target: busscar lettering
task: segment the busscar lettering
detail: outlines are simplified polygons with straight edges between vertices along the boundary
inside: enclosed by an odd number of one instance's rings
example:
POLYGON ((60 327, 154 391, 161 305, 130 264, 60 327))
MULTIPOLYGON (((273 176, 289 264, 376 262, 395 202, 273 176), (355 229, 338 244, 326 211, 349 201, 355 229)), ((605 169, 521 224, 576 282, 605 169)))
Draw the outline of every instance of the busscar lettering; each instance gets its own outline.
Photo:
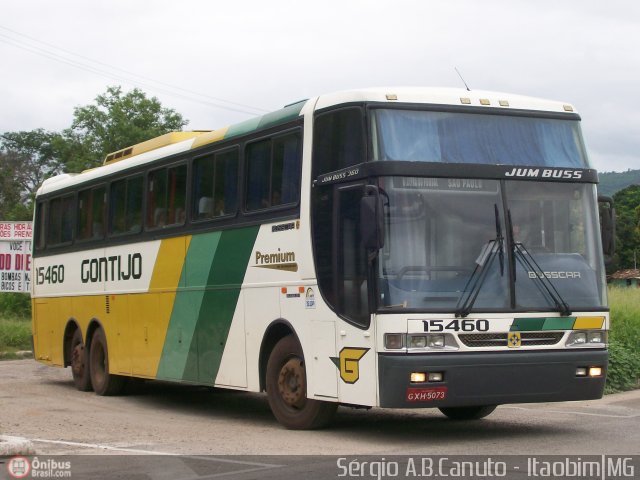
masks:
POLYGON ((552 272, 538 272, 528 271, 528 277, 532 279, 538 278, 557 279, 580 279, 581 277, 580 272, 564 272, 560 271, 552 272))
POLYGON ((142 256, 139 252, 125 256, 117 255, 90 259, 86 259, 81 262, 81 279, 82 283, 110 282, 117 281, 124 281, 132 279, 140 279, 142 275, 142 256))

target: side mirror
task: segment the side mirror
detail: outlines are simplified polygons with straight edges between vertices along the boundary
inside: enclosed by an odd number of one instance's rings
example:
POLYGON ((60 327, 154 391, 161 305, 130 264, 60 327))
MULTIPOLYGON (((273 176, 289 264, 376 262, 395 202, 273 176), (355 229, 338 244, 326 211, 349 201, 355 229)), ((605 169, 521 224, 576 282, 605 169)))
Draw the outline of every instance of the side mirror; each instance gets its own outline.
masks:
POLYGON ((599 211, 603 252, 605 256, 605 262, 610 263, 615 252, 615 246, 616 214, 612 197, 598 196, 599 211))
POLYGON ((378 251, 384 246, 385 231, 384 230, 384 212, 383 199, 378 188, 370 185, 365 188, 365 194, 361 200, 360 205, 360 233, 363 245, 367 250, 378 251))

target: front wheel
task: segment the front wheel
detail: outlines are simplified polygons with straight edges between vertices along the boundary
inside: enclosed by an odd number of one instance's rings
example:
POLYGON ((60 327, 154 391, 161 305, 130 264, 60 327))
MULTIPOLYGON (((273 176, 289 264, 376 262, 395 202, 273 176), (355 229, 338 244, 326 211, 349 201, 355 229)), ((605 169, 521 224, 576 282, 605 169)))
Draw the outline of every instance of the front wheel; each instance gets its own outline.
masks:
POLYGON ((337 408, 338 403, 320 401, 307 398, 306 370, 302 350, 297 340, 292 334, 281 339, 275 346, 270 355, 267 363, 266 378, 266 386, 268 399, 271 410, 278 421, 288 429, 314 429, 323 427, 330 422, 337 408))
POLYGON ((487 406, 480 406, 458 407, 443 407, 438 409, 451 420, 474 420, 484 418, 493 412, 498 407, 495 405, 491 405, 487 406))

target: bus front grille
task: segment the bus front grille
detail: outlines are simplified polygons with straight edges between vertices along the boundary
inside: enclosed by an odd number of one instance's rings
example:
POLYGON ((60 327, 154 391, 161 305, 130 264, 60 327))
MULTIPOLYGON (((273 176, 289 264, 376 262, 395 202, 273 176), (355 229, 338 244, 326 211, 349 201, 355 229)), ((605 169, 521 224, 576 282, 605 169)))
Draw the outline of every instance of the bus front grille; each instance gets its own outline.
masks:
MULTIPOLYGON (((486 333, 484 334, 459 334, 460 341, 467 347, 502 347, 507 346, 508 333, 486 333)), ((564 332, 521 332, 521 346, 544 346, 555 345, 562 339, 564 332)))

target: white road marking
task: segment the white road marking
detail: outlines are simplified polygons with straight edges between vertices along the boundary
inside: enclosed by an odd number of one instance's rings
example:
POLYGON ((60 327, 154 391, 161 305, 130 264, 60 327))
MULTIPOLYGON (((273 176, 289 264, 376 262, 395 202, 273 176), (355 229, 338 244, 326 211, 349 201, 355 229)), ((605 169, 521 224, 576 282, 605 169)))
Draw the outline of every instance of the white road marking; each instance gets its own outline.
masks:
POLYGON ((572 410, 568 410, 538 409, 524 407, 512 406, 500 406, 500 409, 506 409, 529 410, 531 411, 536 410, 553 413, 571 414, 578 415, 590 416, 610 418, 628 419, 640 417, 640 414, 628 415, 622 415, 604 414, 598 413, 580 412, 572 410))
MULTIPOLYGON (((228 459, 213 456, 191 455, 184 455, 176 453, 154 451, 99 444, 77 442, 57 440, 39 439, 31 439, 31 442, 71 446, 78 447, 145 455, 166 456, 171 457, 200 460, 218 463, 245 465, 250 468, 208 475, 192 475, 182 476, 178 479, 175 475, 175 470, 169 472, 174 480, 205 480, 211 478, 225 477, 264 470, 274 468, 281 468, 285 465, 263 463, 228 459)), ((151 475, 151 478, 164 478, 163 474, 168 472, 162 469, 158 475, 151 475)), ((190 471, 189 474, 194 473, 190 471)))

